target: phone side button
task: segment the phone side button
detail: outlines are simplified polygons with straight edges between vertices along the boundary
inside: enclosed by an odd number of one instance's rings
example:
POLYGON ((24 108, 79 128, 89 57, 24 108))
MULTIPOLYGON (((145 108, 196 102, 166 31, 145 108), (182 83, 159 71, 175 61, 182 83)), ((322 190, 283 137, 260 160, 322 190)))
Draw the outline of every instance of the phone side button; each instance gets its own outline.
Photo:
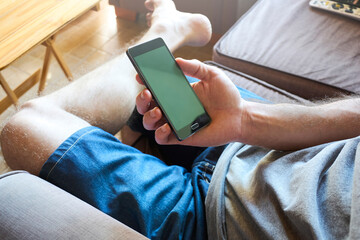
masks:
POLYGON ((199 123, 195 123, 191 125, 191 129, 193 130, 197 130, 195 129, 199 128, 199 123))

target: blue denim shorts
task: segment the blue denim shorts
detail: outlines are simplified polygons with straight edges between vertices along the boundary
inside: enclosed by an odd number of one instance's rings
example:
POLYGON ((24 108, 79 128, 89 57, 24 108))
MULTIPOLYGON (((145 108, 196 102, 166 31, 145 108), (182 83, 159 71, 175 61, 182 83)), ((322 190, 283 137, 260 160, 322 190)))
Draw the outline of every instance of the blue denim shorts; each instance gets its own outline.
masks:
MULTIPOLYGON (((171 146, 165 152, 176 161, 167 164, 154 156, 148 155, 122 143, 112 135, 96 127, 88 127, 78 131, 71 136, 54 152, 43 166, 40 173, 40 177, 54 184, 104 212, 142 234, 152 239, 207 239, 207 234, 204 203, 209 184, 218 159, 226 146, 205 148, 200 150, 196 149, 171 146), (181 159, 193 154, 184 154, 184 151, 192 151, 199 154, 193 159, 181 159), (193 164, 190 168, 184 162, 193 164)), ((254 99, 266 101, 260 97, 244 89, 238 88, 242 97, 249 100, 254 99)), ((188 78, 189 82, 197 81, 196 79, 188 78)))
POLYGON ((191 173, 181 166, 169 166, 157 158, 143 153, 122 143, 112 135, 96 127, 88 127, 78 131, 68 138, 50 157, 41 169, 40 177, 58 186, 146 236, 152 239, 207 239, 204 203, 207 190, 216 162, 224 147, 208 148, 199 155, 194 161, 191 173))

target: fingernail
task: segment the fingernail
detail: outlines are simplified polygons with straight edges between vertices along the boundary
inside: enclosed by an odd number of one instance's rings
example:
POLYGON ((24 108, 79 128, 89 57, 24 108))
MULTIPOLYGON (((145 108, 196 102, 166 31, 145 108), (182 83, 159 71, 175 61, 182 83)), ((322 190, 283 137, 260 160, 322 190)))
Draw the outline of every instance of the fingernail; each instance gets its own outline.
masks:
POLYGON ((141 99, 144 100, 145 99, 144 96, 144 91, 142 91, 140 95, 141 99))

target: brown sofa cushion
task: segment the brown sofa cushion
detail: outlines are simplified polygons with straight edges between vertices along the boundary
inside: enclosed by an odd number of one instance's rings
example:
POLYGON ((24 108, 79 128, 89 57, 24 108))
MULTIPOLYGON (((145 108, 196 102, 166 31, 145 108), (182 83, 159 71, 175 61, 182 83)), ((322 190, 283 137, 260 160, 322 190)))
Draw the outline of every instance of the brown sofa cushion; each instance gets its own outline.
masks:
POLYGON ((309 103, 309 101, 280 89, 265 82, 261 80, 229 68, 214 62, 208 61, 207 60, 206 64, 214 66, 220 68, 234 83, 236 85, 247 90, 256 94, 261 97, 270 101, 274 103, 309 103))
POLYGON ((214 48, 214 61, 259 78, 288 91, 308 99, 321 98, 325 96, 333 96, 339 93, 360 93, 360 22, 313 8, 309 7, 309 0, 259 0, 218 42, 214 48))

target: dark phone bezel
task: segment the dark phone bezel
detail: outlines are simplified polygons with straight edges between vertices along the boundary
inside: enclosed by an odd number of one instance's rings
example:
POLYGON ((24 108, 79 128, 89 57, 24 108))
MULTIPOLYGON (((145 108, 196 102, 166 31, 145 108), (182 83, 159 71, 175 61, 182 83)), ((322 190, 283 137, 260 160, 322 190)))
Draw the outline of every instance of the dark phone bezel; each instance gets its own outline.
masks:
MULTIPOLYGON (((179 69, 181 69, 175 60, 174 56, 173 56, 162 38, 157 38, 147 42, 131 47, 126 51, 127 55, 146 87, 150 90, 155 100, 162 111, 166 119, 175 135, 180 142, 193 134, 197 131, 209 124, 211 120, 203 105, 201 104, 203 108, 205 113, 199 116, 194 122, 190 123, 180 130, 176 130, 171 120, 159 101, 157 97, 154 93, 150 85, 142 73, 141 69, 137 64, 134 58, 138 56, 161 47, 165 46, 170 56, 176 64, 179 69)), ((182 76, 183 74, 184 79, 189 85, 194 94, 199 101, 201 103, 196 94, 187 80, 183 72, 181 70, 182 76)))

